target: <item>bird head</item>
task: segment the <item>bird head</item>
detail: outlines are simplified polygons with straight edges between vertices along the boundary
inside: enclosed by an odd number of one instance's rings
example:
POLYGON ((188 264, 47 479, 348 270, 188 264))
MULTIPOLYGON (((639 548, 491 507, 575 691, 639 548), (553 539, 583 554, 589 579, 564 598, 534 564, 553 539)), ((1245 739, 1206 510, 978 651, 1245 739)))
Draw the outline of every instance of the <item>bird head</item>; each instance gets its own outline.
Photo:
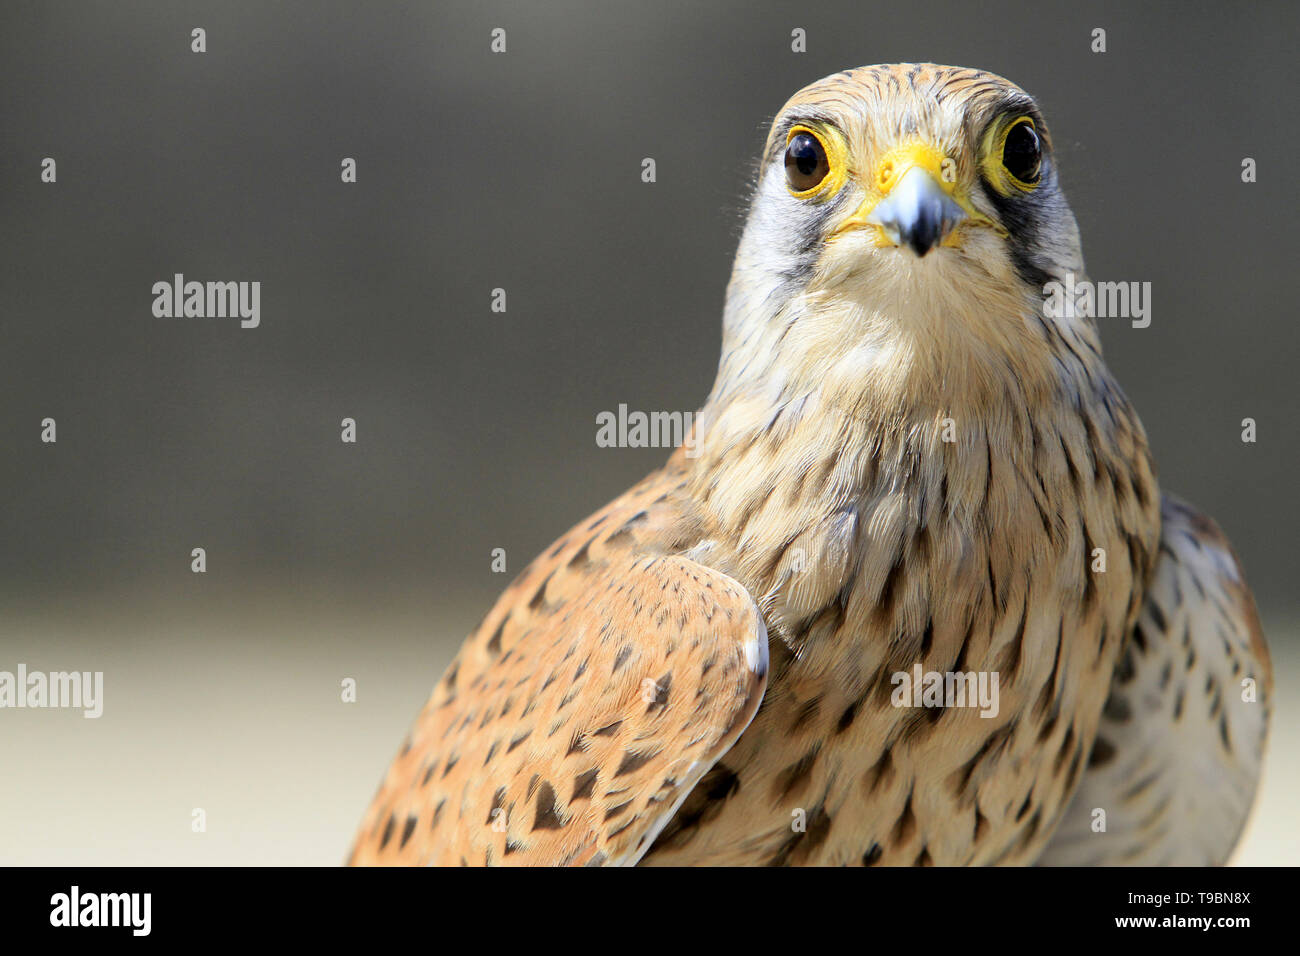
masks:
POLYGON ((992 364, 1050 362, 1038 319, 1046 283, 1071 271, 1081 276, 1082 262, 1076 223, 1059 187, 1048 128, 1033 98, 1007 80, 979 70, 906 64, 868 67, 836 74, 807 87, 789 100, 772 123, 728 293, 722 382, 746 369, 769 372, 773 381, 838 382, 850 395, 873 374, 900 388, 907 382, 933 388, 961 377, 954 368, 992 364))

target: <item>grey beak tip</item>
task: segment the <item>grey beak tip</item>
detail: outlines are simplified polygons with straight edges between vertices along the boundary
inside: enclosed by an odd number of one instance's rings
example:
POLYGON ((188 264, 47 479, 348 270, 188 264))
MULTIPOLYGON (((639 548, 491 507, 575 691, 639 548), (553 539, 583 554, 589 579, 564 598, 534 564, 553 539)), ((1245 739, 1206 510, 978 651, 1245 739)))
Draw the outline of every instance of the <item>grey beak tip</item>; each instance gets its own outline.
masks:
POLYGON ((906 238, 906 243, 918 257, 924 257, 933 245, 933 239, 927 236, 914 234, 906 238))
POLYGON ((917 255, 922 257, 938 242, 943 230, 944 219, 941 205, 936 202, 924 202, 919 207, 916 215, 910 223, 900 227, 900 237, 917 255))

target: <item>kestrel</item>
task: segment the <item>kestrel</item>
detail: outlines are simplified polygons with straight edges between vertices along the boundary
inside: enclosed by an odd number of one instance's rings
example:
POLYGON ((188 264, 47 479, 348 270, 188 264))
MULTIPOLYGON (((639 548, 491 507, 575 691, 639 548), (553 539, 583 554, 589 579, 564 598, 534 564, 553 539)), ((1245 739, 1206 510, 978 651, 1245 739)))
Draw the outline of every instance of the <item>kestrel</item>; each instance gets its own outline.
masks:
POLYGON ((1077 226, 1061 190, 1047 125, 1032 97, 989 72, 924 64, 875 66, 839 73, 799 91, 773 121, 725 301, 721 365, 689 443, 649 477, 562 537, 507 589, 436 685, 365 817, 350 860, 355 864, 734 865, 828 864, 1223 863, 1254 799, 1271 699, 1270 666, 1251 596, 1230 546, 1211 520, 1159 491, 1142 425, 1102 359, 1094 320, 1046 314, 1044 287, 1085 275, 1077 226), (949 696, 898 699, 907 674, 995 678, 996 707, 971 706, 949 696))

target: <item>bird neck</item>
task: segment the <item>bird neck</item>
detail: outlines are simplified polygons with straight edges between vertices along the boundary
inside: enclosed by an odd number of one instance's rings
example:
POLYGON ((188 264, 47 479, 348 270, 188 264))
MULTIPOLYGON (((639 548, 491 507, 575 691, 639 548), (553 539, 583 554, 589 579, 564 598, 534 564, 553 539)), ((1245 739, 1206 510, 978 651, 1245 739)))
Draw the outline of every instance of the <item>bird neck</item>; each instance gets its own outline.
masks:
MULTIPOLYGON (((909 507, 939 506, 952 516, 984 521, 994 472, 1014 473, 1025 495, 1040 484, 1035 474, 1045 448, 1060 450, 1068 441, 1084 462, 1095 451, 1106 458, 1122 459, 1121 445, 1141 439, 1140 428, 1105 368, 1092 326, 1057 326, 1038 319, 1031 294, 987 292, 957 305, 920 294, 884 301, 867 290, 818 291, 795 296, 766 314, 743 294, 744 282, 732 278, 719 376, 698 418, 692 468, 693 498, 703 506, 707 525, 721 537, 779 551, 799 529, 817 525, 838 511, 904 493, 916 495, 909 507), (1127 436, 1122 442, 1112 433, 1117 426, 1127 436)), ((1049 490, 1067 496, 1068 484, 1060 481, 1049 490)), ((912 514, 909 521, 925 523, 925 514, 912 514)))
MULTIPOLYGON (((900 339, 886 360, 862 363, 855 387, 846 387, 847 372, 830 361, 819 380, 807 364, 789 360, 784 349, 796 329, 764 335, 771 361, 761 362, 743 338, 723 361, 723 373, 698 418, 690 454, 681 453, 690 556, 735 578, 757 599, 773 637, 785 643, 806 669, 835 669, 843 654, 839 611, 861 602, 890 609, 897 568, 912 582, 961 581, 950 589, 955 607, 974 606, 995 581, 999 601, 1027 586, 1029 569, 1082 560, 1097 545, 1114 551, 1125 539, 1138 556, 1154 554, 1158 493, 1142 427, 1092 346, 1080 339, 1055 338, 1042 368, 1025 370, 1026 356, 999 358, 985 347, 970 348, 947 376, 936 370, 934 360, 900 339), (1131 538, 1111 534, 1117 518, 1131 538)), ((890 612, 888 628, 907 628, 924 619, 925 592, 918 591, 890 612)), ((852 639, 871 643, 875 631, 854 625, 852 639)))

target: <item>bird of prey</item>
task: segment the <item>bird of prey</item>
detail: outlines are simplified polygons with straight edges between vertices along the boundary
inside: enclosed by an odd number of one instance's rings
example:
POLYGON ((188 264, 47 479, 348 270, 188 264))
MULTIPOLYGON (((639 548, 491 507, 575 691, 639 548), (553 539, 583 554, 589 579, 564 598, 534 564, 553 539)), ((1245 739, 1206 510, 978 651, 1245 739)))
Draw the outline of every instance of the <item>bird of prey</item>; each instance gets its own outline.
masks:
POLYGON ((721 365, 690 439, 663 467, 559 539, 509 586, 441 678, 375 797, 352 850, 352 864, 512 865, 887 865, 1223 863, 1237 839, 1254 796, 1268 720, 1272 677, 1251 594, 1228 542, 1210 519, 1159 490, 1142 424, 1102 359, 1095 321, 1070 309, 1060 318, 1043 307, 1048 284, 1085 277, 1078 229, 1062 191, 1048 128, 1034 99, 1005 79, 977 70, 908 63, 839 72, 798 92, 773 120, 726 295, 721 365), (914 674, 925 695, 901 693, 914 674))

